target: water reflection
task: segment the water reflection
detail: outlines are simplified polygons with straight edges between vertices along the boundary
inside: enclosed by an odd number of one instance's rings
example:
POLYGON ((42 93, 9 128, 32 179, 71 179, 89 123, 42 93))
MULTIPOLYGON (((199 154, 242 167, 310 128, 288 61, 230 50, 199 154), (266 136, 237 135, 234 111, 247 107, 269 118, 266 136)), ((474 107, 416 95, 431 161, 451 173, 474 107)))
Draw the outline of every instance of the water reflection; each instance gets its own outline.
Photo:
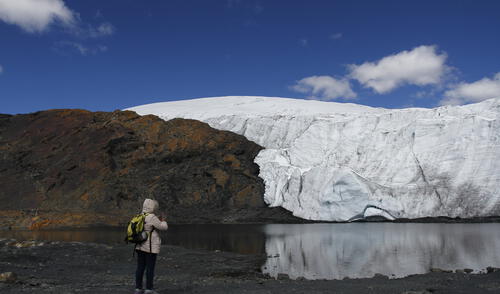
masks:
MULTIPOLYGON (((161 232, 164 243, 195 249, 230 251, 247 254, 259 254, 266 253, 268 257, 262 268, 262 272, 275 276, 281 273, 286 274, 293 278, 304 277, 308 279, 341 279, 345 277, 356 278, 371 277, 378 273, 393 277, 402 277, 412 274, 427 273, 432 267, 451 270, 468 268, 478 271, 490 266, 500 267, 500 224, 450 224, 352 223, 347 224, 219 225, 172 225, 166 233, 161 232)), ((0 238, 14 238, 20 240, 72 241, 114 244, 122 243, 124 238, 124 228, 119 229, 96 229, 61 231, 0 231, 0 238)))
MULTIPOLYGON (((179 246, 192 249, 203 249, 212 251, 217 250, 235 252, 246 254, 261 254, 265 252, 265 235, 263 231, 263 225, 211 225, 171 225, 167 231, 160 232, 164 244, 179 246)), ((125 228, 95 228, 91 229, 67 230, 17 231, 0 231, 0 238, 10 238, 18 240, 58 241, 75 242, 86 242, 112 244, 124 243, 125 232, 125 228)))
POLYGON ((265 225, 267 262, 262 267, 263 272, 275 276, 281 273, 287 274, 292 278, 304 277, 308 279, 334 279, 371 277, 378 273, 393 277, 402 277, 412 274, 427 273, 432 267, 451 270, 469 268, 478 271, 488 266, 500 267, 500 224, 418 224, 372 223, 354 223, 352 224, 265 225))
POLYGON ((265 235, 263 232, 264 225, 253 225, 249 224, 231 225, 226 224, 224 225, 179 225, 170 227, 164 237, 167 244, 181 246, 186 248, 199 249, 228 251, 246 254, 262 254, 265 250, 265 235))
POLYGON ((108 229, 92 229, 70 230, 60 230, 22 231, 0 231, 0 238, 12 238, 20 241, 25 240, 50 241, 79 242, 105 243, 107 244, 120 243, 124 242, 125 233, 123 229, 114 229, 110 228, 108 229))

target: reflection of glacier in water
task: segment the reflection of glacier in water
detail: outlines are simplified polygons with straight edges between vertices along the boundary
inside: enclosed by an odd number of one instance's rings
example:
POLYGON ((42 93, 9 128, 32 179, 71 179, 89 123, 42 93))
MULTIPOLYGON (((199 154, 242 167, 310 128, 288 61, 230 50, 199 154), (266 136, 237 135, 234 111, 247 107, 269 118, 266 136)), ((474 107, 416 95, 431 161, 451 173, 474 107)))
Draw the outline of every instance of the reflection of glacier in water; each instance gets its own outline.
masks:
POLYGON ((292 278, 303 277, 309 279, 334 279, 371 277, 378 273, 394 278, 429 272, 431 268, 437 268, 451 270, 470 268, 477 272, 489 266, 500 267, 500 224, 451 224, 353 223, 346 224, 266 225, 264 229, 266 234, 266 245, 267 261, 262 267, 263 272, 274 277, 281 273, 287 274, 292 278))

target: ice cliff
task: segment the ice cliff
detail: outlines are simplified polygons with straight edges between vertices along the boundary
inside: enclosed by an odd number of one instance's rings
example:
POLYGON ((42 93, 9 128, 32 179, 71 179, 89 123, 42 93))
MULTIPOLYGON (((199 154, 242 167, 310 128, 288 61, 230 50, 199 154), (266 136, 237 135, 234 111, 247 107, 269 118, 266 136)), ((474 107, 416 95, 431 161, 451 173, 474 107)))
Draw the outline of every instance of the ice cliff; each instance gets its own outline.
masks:
POLYGON ((208 98, 151 104, 129 108, 142 115, 154 114, 166 120, 178 117, 195 119, 207 122, 214 128, 231 131, 242 135, 266 148, 258 154, 255 161, 260 167, 260 175, 264 180, 266 187, 264 199, 270 206, 281 206, 302 219, 342 221, 374 215, 381 215, 389 219, 445 216, 454 217, 474 217, 500 214, 500 98, 487 100, 480 103, 463 106, 447 106, 430 109, 417 108, 399 109, 384 109, 352 104, 269 97, 235 97, 208 98))

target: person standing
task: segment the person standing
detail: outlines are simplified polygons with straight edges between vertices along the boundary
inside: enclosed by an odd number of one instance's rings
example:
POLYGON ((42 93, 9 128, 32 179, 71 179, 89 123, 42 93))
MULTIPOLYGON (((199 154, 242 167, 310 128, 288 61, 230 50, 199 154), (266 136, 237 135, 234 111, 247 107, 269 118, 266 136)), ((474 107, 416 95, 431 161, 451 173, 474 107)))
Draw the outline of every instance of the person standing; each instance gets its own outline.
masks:
POLYGON ((151 199, 145 199, 142 212, 146 213, 144 229, 148 234, 148 239, 143 243, 136 245, 135 250, 137 254, 136 283, 136 287, 135 294, 158 294, 153 289, 154 272, 157 256, 160 252, 161 240, 158 230, 168 230, 168 225, 163 216, 159 218, 154 214, 159 209, 158 201, 151 199), (146 289, 143 291, 143 277, 145 271, 146 273, 146 289))

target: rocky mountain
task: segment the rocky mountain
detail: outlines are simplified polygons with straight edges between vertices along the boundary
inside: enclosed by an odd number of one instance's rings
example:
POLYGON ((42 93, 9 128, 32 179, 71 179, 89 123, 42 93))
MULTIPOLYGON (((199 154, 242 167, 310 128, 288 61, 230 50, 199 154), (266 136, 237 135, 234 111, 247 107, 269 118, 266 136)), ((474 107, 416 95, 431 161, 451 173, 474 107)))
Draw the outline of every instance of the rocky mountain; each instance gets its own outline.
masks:
POLYGON ((140 114, 155 114, 166 120, 176 117, 190 118, 205 121, 215 128, 240 134, 264 147, 254 161, 260 166, 260 176, 265 181, 265 202, 274 207, 284 207, 298 217, 315 220, 344 221, 373 216, 382 216, 386 218, 458 217, 465 218, 500 215, 500 98, 487 100, 480 103, 462 106, 447 106, 430 109, 417 108, 399 109, 374 108, 353 104, 264 97, 216 97, 145 105, 129 108, 140 114))
POLYGON ((2 228, 40 228, 117 225, 126 223, 132 214, 138 213, 145 197, 157 199, 168 220, 173 223, 241 222, 284 221, 296 219, 283 209, 268 209, 263 200, 264 184, 258 176, 259 168, 253 161, 262 147, 232 132, 215 130, 205 123, 192 120, 180 119, 165 121, 152 115, 140 116, 131 111, 93 112, 82 110, 50 110, 30 114, 14 115, 0 115, 0 221, 2 228))

